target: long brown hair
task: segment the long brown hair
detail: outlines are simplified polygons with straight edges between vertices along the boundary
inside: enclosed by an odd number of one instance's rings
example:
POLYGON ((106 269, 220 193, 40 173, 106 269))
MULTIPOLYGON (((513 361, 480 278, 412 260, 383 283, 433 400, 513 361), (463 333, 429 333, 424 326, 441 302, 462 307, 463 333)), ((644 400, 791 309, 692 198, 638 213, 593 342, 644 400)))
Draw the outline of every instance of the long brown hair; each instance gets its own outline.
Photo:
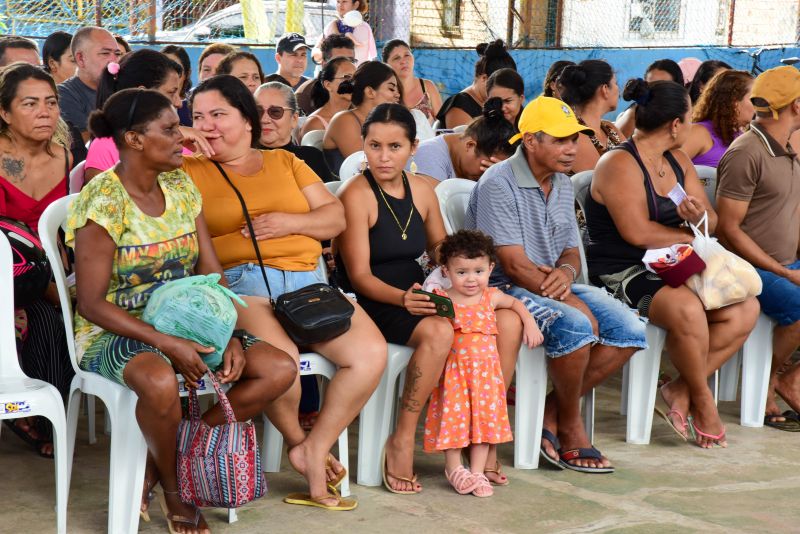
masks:
POLYGON ((726 146, 731 144, 740 128, 736 103, 742 100, 752 85, 753 79, 752 75, 746 71, 722 69, 712 78, 704 89, 693 110, 693 122, 710 121, 713 126, 714 130, 726 146))

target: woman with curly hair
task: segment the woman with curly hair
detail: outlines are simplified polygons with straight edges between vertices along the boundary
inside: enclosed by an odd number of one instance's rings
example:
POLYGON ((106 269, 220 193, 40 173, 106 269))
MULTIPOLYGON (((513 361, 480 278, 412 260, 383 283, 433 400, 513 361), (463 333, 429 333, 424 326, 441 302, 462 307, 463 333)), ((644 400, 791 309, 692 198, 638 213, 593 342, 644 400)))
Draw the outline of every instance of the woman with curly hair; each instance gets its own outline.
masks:
POLYGON ((724 69, 717 73, 708 84, 693 110, 693 124, 689 136, 682 149, 690 158, 695 165, 702 165, 716 168, 720 159, 732 142, 747 126, 753 117, 755 110, 750 100, 753 76, 745 71, 724 69))

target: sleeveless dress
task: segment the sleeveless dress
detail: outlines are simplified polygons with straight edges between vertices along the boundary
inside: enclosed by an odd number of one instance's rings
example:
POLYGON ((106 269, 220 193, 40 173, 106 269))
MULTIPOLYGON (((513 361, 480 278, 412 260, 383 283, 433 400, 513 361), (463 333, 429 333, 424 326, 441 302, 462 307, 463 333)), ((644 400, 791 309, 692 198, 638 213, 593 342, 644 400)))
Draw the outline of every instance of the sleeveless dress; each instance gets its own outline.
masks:
POLYGON ((710 135, 713 143, 711 148, 705 153, 695 156, 692 160, 692 164, 712 167, 716 168, 720 160, 726 151, 729 145, 725 145, 721 137, 717 134, 712 122, 707 120, 696 123, 706 129, 710 135))
MULTIPOLYGON (((411 190, 404 174, 404 199, 398 199, 380 190, 368 168, 364 174, 377 200, 378 214, 375 224, 369 229, 370 267, 372 274, 386 284, 405 291, 415 283, 423 284, 424 278, 423 270, 416 260, 425 252, 427 242, 424 223, 418 211, 414 206, 411 190), (410 209, 414 209, 409 225, 406 231, 407 239, 403 240, 398 226, 386 205, 387 202, 402 225, 408 220, 410 209)), ((355 293, 358 302, 375 323, 388 342, 405 345, 417 325, 425 316, 410 314, 404 307, 375 301, 357 292, 353 288, 340 255, 337 254, 336 263, 337 267, 336 278, 338 283, 343 290, 355 293)))
MULTIPOLYGON (((606 206, 599 203, 589 193, 586 200, 586 211, 588 238, 589 243, 586 248, 587 260, 590 281, 594 284, 604 286, 617 298, 639 311, 640 315, 647 317, 652 299, 665 284, 657 275, 646 270, 642 262, 645 250, 630 244, 623 239, 606 206)), ((642 171, 650 220, 668 227, 677 228, 683 223, 674 203, 667 197, 657 194, 650 176, 639 154, 633 139, 629 139, 614 149, 624 150, 633 156, 642 171)), ((668 150, 664 156, 675 174, 679 184, 683 187, 685 180, 684 171, 668 150)))
POLYGON ((421 99, 410 109, 416 109, 422 112, 427 118, 429 123, 432 123, 435 119, 435 117, 430 97, 426 90, 425 84, 425 80, 420 78, 419 80, 421 88, 423 93, 421 99))
MULTIPOLYGON (((453 344, 445 364, 445 368, 439 384, 430 397, 424 431, 424 451, 429 452, 466 447, 472 444, 497 444, 513 440, 507 411, 505 386, 496 344, 497 328, 495 312, 491 304, 491 297, 499 288, 486 288, 478 304, 469 305, 455 304, 455 317, 452 321, 455 332, 453 344)), ((436 290, 438 294, 446 296, 446 291, 436 290)))

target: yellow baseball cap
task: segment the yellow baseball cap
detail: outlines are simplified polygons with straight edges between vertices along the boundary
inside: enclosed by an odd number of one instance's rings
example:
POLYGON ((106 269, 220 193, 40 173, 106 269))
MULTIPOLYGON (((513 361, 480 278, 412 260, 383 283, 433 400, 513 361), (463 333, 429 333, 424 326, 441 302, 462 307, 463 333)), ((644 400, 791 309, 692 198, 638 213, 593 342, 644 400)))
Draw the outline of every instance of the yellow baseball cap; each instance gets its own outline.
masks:
POLYGON ((519 121, 519 133, 509 139, 510 145, 521 139, 524 133, 532 133, 543 132, 557 138, 565 138, 581 132, 591 135, 595 134, 593 130, 580 123, 571 108, 559 99, 544 96, 540 96, 526 104, 519 121))
POLYGON ((782 109, 800 97, 800 70, 792 66, 779 66, 763 72, 754 81, 751 93, 751 99, 761 99, 767 102, 766 106, 754 104, 756 111, 763 112, 771 111, 774 118, 778 119, 778 110, 782 109))

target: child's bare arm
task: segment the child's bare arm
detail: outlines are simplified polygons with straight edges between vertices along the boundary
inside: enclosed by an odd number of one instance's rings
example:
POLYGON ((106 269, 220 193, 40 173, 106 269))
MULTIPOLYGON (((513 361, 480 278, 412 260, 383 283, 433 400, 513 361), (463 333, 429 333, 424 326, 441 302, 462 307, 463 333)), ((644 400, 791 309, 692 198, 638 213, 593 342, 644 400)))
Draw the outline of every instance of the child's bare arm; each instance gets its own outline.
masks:
POLYGON ((495 309, 501 308, 510 309, 517 313, 521 318, 523 326, 523 342, 530 348, 537 346, 543 342, 543 336, 538 326, 530 313, 522 302, 516 298, 506 294, 498 290, 493 294, 492 303, 495 309))

